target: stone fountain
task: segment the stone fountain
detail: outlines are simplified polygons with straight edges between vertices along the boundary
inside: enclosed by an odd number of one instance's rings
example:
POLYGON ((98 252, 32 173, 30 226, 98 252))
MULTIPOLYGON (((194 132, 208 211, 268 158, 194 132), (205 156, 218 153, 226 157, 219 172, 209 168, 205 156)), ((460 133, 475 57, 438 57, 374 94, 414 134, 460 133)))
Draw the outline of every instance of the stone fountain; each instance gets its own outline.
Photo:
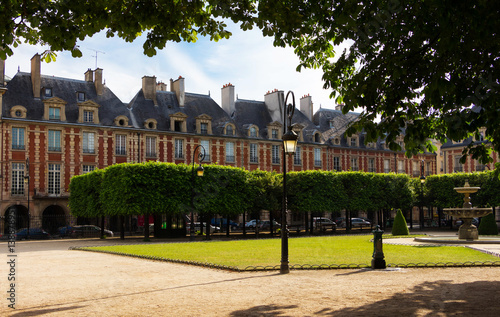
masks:
POLYGON ((472 224, 473 218, 478 217, 482 217, 492 212, 492 208, 480 208, 472 207, 470 200, 470 195, 477 192, 481 187, 470 187, 467 179, 463 187, 457 187, 453 189, 458 192, 465 195, 464 199, 464 203, 462 208, 444 208, 443 211, 446 214, 455 217, 462 218, 463 224, 459 227, 458 236, 459 239, 471 241, 478 239, 478 231, 476 226, 472 224))

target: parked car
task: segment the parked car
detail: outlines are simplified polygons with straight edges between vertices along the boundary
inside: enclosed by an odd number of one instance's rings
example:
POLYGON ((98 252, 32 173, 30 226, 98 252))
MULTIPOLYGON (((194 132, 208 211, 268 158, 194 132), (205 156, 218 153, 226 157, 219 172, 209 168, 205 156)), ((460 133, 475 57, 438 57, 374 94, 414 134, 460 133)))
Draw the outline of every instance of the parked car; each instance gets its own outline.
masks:
POLYGON ((331 230, 336 230, 337 224, 330 219, 321 217, 314 217, 313 220, 313 228, 325 231, 329 228, 333 229, 331 230))
MULTIPOLYGON (((216 226, 223 228, 226 228, 227 224, 227 219, 225 218, 212 218, 211 221, 211 225, 216 226)), ((235 229, 239 228, 239 224, 231 220, 229 220, 229 223, 231 230, 235 230, 235 229)))
MULTIPOLYGON (((217 226, 210 225, 210 234, 218 232, 220 232, 220 227, 215 227, 217 226)), ((200 224, 199 222, 195 222, 194 225, 194 230, 195 232, 200 231, 200 224)), ((190 229, 191 225, 192 224, 188 223, 186 225, 186 233, 189 234, 190 234, 190 229)), ((203 232, 207 231, 206 230, 206 223, 202 223, 203 227, 203 232)))
POLYGON ((345 218, 343 217, 337 217, 335 220, 335 224, 336 222, 337 226, 341 227, 345 227, 345 218))
POLYGON ((258 224, 262 223, 262 221, 254 219, 251 220, 245 223, 245 227, 249 229, 253 229, 257 227, 257 223, 258 224))
POLYGON ((71 233, 72 229, 72 226, 65 226, 63 227, 59 227, 58 229, 59 237, 62 238, 69 237, 71 233))
MULTIPOLYGON (((271 221, 261 221, 259 229, 270 229, 271 221)), ((273 229, 276 230, 276 229, 281 227, 281 224, 280 224, 274 220, 273 221, 273 229)))
MULTIPOLYGON (((32 239, 50 239, 51 237, 49 233, 44 230, 40 228, 30 228, 29 231, 29 238, 32 239)), ((28 233, 27 227, 19 230, 16 234, 16 240, 22 240, 27 239, 28 233)))
POLYGON ((366 220, 361 218, 351 218, 351 227, 370 227, 372 223, 366 220))
MULTIPOLYGON (((80 225, 76 226, 73 226, 69 235, 73 238, 81 238, 100 237, 101 233, 101 228, 97 226, 91 225, 80 225)), ((104 230, 104 234, 109 237, 113 237, 114 235, 112 231, 105 229, 104 230)))

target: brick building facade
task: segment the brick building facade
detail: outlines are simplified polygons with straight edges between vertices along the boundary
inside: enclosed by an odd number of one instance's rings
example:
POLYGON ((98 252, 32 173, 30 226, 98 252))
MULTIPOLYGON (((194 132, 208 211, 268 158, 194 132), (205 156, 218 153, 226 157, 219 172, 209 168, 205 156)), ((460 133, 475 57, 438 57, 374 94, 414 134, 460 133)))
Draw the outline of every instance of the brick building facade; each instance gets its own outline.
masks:
MULTIPOLYGON (((253 170, 257 169, 281 172, 282 130, 282 115, 283 91, 276 90, 267 92, 262 101, 235 99, 235 87, 230 84, 223 86, 220 105, 209 96, 185 92, 183 77, 171 81, 167 91, 167 84, 157 82, 155 77, 147 76, 142 77, 142 87, 127 105, 119 100, 103 82, 103 69, 87 70, 80 80, 42 75, 40 57, 37 53, 31 60, 31 73, 19 72, 7 82, 4 73, 4 61, 0 61, 0 103, 2 107, 0 156, 2 181, 0 211, 2 218, 12 207, 18 211, 18 228, 25 227, 28 217, 28 194, 29 198, 29 213, 33 219, 39 219, 39 223, 30 225, 52 229, 69 223, 50 223, 53 216, 69 216, 68 202, 70 177, 119 163, 130 162, 158 161, 191 164, 194 146, 202 144, 206 152, 204 163, 215 163, 253 170)), ((356 113, 342 114, 341 109, 319 109, 314 115, 311 95, 300 99, 300 109, 296 109, 293 119, 294 129, 299 135, 298 151, 292 160, 288 160, 288 171, 320 169, 324 170, 408 173, 413 176, 420 176, 420 161, 424 159, 426 174, 436 174, 436 154, 423 154, 411 159, 406 158, 403 152, 393 152, 386 148, 383 140, 365 145, 363 133, 346 138, 344 134, 347 124, 358 117, 356 113)))

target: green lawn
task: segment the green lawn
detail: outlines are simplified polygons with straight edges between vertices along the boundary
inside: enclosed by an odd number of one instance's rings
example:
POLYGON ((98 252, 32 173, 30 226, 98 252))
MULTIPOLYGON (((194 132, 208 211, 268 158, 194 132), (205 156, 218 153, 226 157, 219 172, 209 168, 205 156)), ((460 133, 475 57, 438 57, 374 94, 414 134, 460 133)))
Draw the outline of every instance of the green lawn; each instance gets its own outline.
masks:
MULTIPOLYGON (((182 243, 148 244, 96 247, 84 248, 88 250, 111 252, 186 261, 192 261, 240 268, 263 266, 274 266, 279 265, 281 256, 281 239, 262 239, 254 240, 218 241, 182 243)), ((358 265, 364 264, 370 266, 373 250, 372 235, 363 235, 359 236, 340 236, 293 238, 289 238, 289 257, 290 265, 300 264, 319 265, 323 264, 330 265, 353 264, 358 265)), ((384 244, 383 250, 387 264, 450 263, 500 261, 497 257, 463 247, 453 247, 437 246, 425 247, 394 245, 384 244)))

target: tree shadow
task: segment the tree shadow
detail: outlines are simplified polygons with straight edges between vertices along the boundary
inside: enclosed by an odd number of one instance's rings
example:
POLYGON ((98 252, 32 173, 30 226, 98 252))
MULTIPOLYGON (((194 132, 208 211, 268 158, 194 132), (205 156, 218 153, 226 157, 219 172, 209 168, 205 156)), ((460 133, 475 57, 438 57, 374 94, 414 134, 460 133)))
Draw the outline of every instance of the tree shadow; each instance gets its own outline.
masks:
MULTIPOLYGON (((480 281, 457 284, 446 280, 431 282, 424 282, 403 293, 395 294, 389 298, 383 299, 369 304, 358 306, 354 303, 350 307, 339 309, 328 307, 315 311, 307 312, 308 316, 381 316, 480 316, 484 317, 491 316, 498 316, 500 309, 500 281, 480 281)), ((261 305, 242 310, 234 311, 230 316, 287 316, 296 314, 295 309, 301 307, 296 305, 261 305)), ((300 299, 297 304, 300 305, 300 299)))
POLYGON ((233 316, 237 317, 244 316, 288 316, 288 314, 284 311, 288 310, 292 310, 298 307, 297 305, 258 305, 260 306, 255 306, 248 309, 235 311, 228 316, 233 316))

